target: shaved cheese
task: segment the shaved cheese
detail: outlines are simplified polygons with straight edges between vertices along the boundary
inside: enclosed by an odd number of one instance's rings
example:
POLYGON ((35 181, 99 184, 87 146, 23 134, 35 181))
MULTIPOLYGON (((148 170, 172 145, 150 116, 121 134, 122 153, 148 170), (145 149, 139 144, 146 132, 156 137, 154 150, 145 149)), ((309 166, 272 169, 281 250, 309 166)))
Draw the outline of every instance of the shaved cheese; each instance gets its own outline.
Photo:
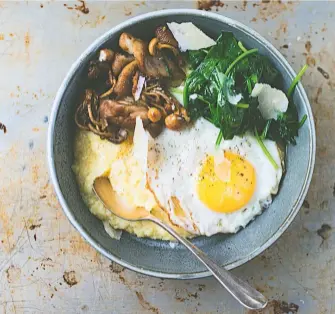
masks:
POLYGON ((111 238, 118 240, 120 240, 121 236, 122 236, 122 232, 121 230, 117 230, 112 227, 108 221, 103 221, 103 225, 106 232, 111 238))
POLYGON ((138 79, 136 90, 134 94, 134 97, 135 101, 139 100, 145 83, 145 77, 144 77, 140 75, 138 79))
POLYGON ((141 168, 143 178, 142 179, 142 186, 146 186, 146 182, 147 164, 148 156, 149 136, 150 136, 144 129, 142 121, 140 117, 136 117, 136 122, 133 140, 134 145, 133 148, 133 154, 138 164, 141 168))
POLYGON ((266 84, 256 83, 252 91, 251 97, 258 97, 259 106, 258 107, 264 119, 268 120, 269 119, 273 119, 277 120, 278 113, 286 112, 288 105, 288 99, 285 94, 285 93, 280 90, 271 87, 270 85, 266 84))
POLYGON ((177 41, 179 45, 180 50, 183 52, 189 50, 197 50, 210 47, 216 44, 216 42, 204 33, 191 22, 181 23, 172 22, 167 24, 174 37, 177 41))

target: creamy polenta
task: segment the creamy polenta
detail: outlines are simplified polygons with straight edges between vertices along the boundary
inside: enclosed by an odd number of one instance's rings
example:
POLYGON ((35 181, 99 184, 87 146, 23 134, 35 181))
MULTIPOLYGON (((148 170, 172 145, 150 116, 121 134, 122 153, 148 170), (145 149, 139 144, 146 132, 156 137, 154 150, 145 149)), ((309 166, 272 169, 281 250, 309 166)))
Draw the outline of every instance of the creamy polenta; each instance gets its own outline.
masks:
MULTIPOLYGON (((74 147, 74 162, 73 167, 83 200, 92 213, 103 221, 107 221, 113 228, 127 231, 134 234, 139 237, 148 237, 153 239, 172 240, 173 238, 160 227, 150 221, 132 222, 121 219, 112 214, 101 202, 92 191, 94 179, 99 176, 106 175, 110 177, 112 184, 114 179, 118 178, 119 186, 119 190, 123 192, 130 204, 136 197, 136 202, 143 202, 146 208, 150 210, 152 214, 164 221, 170 223, 168 216, 161 208, 159 208, 150 195, 136 192, 134 178, 136 178, 136 173, 129 173, 129 165, 132 161, 129 155, 132 151, 133 145, 131 138, 119 145, 116 145, 106 140, 101 140, 100 137, 90 132, 78 130, 76 136, 74 147)), ((185 230, 177 227, 174 227, 181 235, 190 236, 185 230)))

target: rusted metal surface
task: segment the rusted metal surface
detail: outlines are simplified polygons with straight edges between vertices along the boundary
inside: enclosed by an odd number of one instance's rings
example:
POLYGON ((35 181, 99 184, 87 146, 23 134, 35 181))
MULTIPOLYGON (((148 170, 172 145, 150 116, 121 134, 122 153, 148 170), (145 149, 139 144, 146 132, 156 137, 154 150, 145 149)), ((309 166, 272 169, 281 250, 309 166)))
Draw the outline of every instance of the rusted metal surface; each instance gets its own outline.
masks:
POLYGON ((257 258, 234 272, 247 280, 272 300, 269 308, 261 313, 334 313, 335 306, 334 289, 335 253, 334 220, 335 196, 335 138, 333 134, 335 119, 335 59, 334 54, 335 2, 307 1, 302 2, 244 1, 235 2, 199 1, 123 2, 8 2, 0 2, 0 121, 3 126, 0 135, 0 313, 200 313, 247 313, 212 279, 189 281, 162 280, 136 274, 110 262, 95 252, 68 223, 56 199, 48 177, 45 152, 48 117, 56 91, 72 62, 95 38, 118 23, 134 15, 158 9, 183 7, 190 8, 199 7, 226 15, 251 26, 272 42, 287 58, 296 71, 306 62, 311 66, 304 78, 303 82, 312 104, 317 130, 317 161, 311 187, 303 207, 294 222, 277 243, 257 258))

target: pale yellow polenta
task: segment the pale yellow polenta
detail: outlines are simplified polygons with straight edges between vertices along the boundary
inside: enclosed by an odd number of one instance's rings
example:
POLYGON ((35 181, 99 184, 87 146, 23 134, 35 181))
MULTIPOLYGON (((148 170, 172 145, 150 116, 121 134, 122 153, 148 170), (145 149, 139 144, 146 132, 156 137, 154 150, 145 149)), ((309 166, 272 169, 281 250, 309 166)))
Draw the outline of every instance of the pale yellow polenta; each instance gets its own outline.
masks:
MULTIPOLYGON (((84 201, 92 213, 100 219, 104 221, 108 221, 111 226, 115 229, 121 229, 137 235, 139 237, 147 237, 155 239, 172 240, 173 238, 161 228, 155 224, 147 221, 139 222, 131 222, 118 218, 109 211, 103 205, 98 199, 92 190, 94 179, 99 176, 104 175, 108 175, 111 171, 111 165, 115 164, 115 160, 123 160, 131 152, 132 146, 131 139, 119 145, 116 145, 106 140, 101 140, 100 137, 90 132, 79 130, 76 135, 74 147, 74 159, 73 170, 76 176, 80 191, 84 201)), ((157 206, 152 209, 152 214, 164 221, 169 222, 167 214, 157 206)), ((184 236, 189 236, 186 231, 180 228, 175 229, 184 236)))

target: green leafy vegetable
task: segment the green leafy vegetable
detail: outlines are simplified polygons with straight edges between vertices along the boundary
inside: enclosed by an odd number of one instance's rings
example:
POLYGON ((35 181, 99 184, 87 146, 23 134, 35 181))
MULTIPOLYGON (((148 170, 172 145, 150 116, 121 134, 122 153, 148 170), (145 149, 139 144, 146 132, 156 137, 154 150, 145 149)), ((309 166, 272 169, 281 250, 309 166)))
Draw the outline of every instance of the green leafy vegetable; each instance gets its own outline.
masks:
POLYGON ((301 70, 300 70, 298 74, 295 78, 291 84, 291 86, 290 86, 288 91, 287 94, 288 97, 292 97, 291 96, 296 86, 300 80, 303 74, 304 74, 308 67, 307 63, 306 66, 305 64, 301 70))
POLYGON ((200 64, 204 59, 208 53, 208 50, 204 49, 200 49, 202 50, 197 50, 189 51, 188 56, 188 62, 192 69, 194 69, 200 65, 200 64))
POLYGON ((225 73, 227 76, 231 70, 232 70, 234 66, 244 58, 253 53, 259 52, 258 51, 258 49, 253 49, 246 51, 242 54, 237 57, 229 66, 225 73))
MULTIPOLYGON (((265 83, 283 91, 283 79, 280 73, 272 64, 268 58, 259 54, 257 49, 246 49, 241 42, 238 42, 232 33, 223 32, 217 40, 216 44, 209 49, 202 49, 198 51, 189 51, 188 56, 189 65, 193 70, 187 77, 183 93, 183 101, 192 119, 203 117, 218 127, 220 131, 215 144, 219 145, 223 138, 230 139, 237 135, 241 135, 248 131, 254 132, 259 143, 272 164, 276 164, 262 141, 268 138, 284 144, 295 144, 299 129, 306 120, 305 116, 299 122, 297 110, 291 98, 287 111, 278 115, 277 119, 265 120, 258 109, 258 100, 250 95, 256 83, 265 83)), ((299 73, 292 83, 286 95, 290 98, 296 85, 307 68, 306 65, 299 73)))
POLYGON ((259 136, 256 127, 255 129, 255 133, 256 139, 261 148, 266 156, 269 160, 275 169, 278 169, 278 165, 277 164, 268 150, 260 136, 259 136))
POLYGON ((241 43, 239 40, 238 45, 243 52, 246 52, 247 50, 242 43, 242 41, 241 43))

